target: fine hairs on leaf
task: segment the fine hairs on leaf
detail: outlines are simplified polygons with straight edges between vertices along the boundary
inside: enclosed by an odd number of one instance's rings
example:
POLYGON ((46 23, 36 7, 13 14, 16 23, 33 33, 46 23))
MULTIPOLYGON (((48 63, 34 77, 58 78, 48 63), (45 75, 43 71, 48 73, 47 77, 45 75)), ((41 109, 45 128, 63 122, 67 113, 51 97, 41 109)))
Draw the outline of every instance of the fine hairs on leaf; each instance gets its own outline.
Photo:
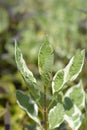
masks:
POLYGON ((15 45, 15 58, 18 70, 19 70, 25 81, 29 90, 29 94, 24 93, 21 89, 16 91, 17 102, 18 104, 28 115, 35 123, 35 127, 33 127, 37 130, 54 130, 59 127, 60 127, 62 123, 67 122, 69 126, 72 130, 78 130, 82 124, 83 122, 83 111, 81 110, 85 109, 85 92, 83 88, 83 84, 81 79, 78 84, 76 84, 69 88, 68 87, 64 93, 63 91, 64 89, 66 84, 73 82, 78 76, 82 70, 84 63, 85 54, 85 50, 80 51, 79 53, 77 52, 70 60, 66 67, 62 69, 57 71, 54 76, 53 78, 52 76, 54 57, 53 50, 51 44, 50 45, 49 41, 47 37, 45 41, 41 46, 38 55, 38 67, 42 82, 41 86, 40 87, 38 83, 32 72, 30 71, 25 62, 23 58, 21 51, 18 46, 16 42, 15 45), (43 91, 40 90, 43 85, 43 91), (50 92, 50 93, 47 92, 51 91, 50 92))

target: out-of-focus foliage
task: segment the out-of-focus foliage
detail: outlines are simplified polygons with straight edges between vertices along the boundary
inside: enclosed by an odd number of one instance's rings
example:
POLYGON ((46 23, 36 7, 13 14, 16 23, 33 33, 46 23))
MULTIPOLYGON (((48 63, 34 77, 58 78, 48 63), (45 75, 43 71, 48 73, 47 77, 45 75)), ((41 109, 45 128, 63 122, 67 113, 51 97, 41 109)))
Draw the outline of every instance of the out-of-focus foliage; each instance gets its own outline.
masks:
MULTIPOLYGON (((50 42, 51 42, 54 48, 55 52, 55 62, 54 71, 55 71, 61 68, 66 64, 67 64, 68 59, 74 54, 76 50, 84 49, 85 47, 86 51, 86 56, 87 54, 87 13, 82 12, 80 9, 84 9, 84 11, 87 7, 87 1, 85 0, 77 0, 73 1, 67 0, 33 0, 0 0, 0 110, 3 110, 2 114, 0 118, 0 130, 4 130, 4 123, 5 105, 7 101, 10 103, 11 118, 13 129, 13 130, 17 129, 22 130, 23 125, 20 124, 27 124, 24 122, 27 122, 26 115, 22 112, 20 112, 20 110, 17 105, 16 107, 15 89, 19 89, 20 88, 26 91, 27 91, 25 85, 25 84, 21 76, 17 71, 17 70, 14 57, 14 42, 15 38, 17 40, 26 60, 27 64, 37 78, 40 80, 39 77, 37 69, 37 56, 39 48, 46 34, 47 35, 48 34, 50 42), (22 113, 19 115, 18 117, 18 113, 22 113)), ((84 82, 84 86, 86 90, 87 84, 87 59, 85 59, 85 64, 83 70, 83 72, 81 76, 84 82)), ((29 119, 28 120, 28 124, 29 123, 33 122, 29 119)), ((86 126, 84 127, 87 127, 87 125, 84 123, 86 126)))
POLYGON ((9 21, 7 20, 9 20, 8 15, 8 14, 5 9, 1 8, 0 9, 0 32, 2 32, 8 28, 9 21))

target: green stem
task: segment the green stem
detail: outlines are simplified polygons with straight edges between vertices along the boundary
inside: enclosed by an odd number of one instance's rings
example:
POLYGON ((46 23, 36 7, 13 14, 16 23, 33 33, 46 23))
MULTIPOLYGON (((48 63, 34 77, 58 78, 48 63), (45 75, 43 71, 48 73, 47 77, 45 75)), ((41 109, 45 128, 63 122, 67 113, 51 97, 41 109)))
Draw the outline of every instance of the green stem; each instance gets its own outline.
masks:
MULTIPOLYGON (((37 101, 35 101, 38 106, 39 106, 39 109, 42 114, 43 114, 43 109, 39 102, 37 101)), ((35 100, 34 94, 30 91, 31 95, 33 98, 35 100)))
POLYGON ((46 93, 46 86, 44 86, 44 126, 45 130, 47 130, 47 106, 46 93))

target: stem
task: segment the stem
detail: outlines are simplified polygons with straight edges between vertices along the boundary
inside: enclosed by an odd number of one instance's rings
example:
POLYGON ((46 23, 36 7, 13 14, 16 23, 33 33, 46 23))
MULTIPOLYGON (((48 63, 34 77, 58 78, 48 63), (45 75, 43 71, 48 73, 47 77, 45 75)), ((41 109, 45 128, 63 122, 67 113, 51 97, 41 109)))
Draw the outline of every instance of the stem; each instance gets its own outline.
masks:
POLYGON ((45 130, 47 130, 47 107, 46 94, 46 86, 44 86, 44 126, 45 130))
POLYGON ((5 126, 5 130, 11 130, 11 125, 10 118, 9 105, 7 101, 6 106, 7 112, 5 114, 5 120, 4 118, 5 126))
POLYGON ((37 104, 39 107, 40 112, 43 114, 43 109, 39 102, 37 101, 35 101, 35 99, 34 94, 30 91, 31 94, 34 100, 37 104))

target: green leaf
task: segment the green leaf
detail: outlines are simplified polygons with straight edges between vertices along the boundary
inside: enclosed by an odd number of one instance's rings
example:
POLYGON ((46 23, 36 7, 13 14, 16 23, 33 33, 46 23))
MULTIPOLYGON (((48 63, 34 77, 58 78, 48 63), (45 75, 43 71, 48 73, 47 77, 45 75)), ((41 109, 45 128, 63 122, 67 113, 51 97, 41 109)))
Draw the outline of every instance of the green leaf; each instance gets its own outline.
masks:
POLYGON ((60 91, 64 84, 64 70, 62 69, 63 70, 59 70, 55 75, 53 78, 52 85, 52 89, 53 93, 58 92, 56 91, 60 91))
POLYGON ((36 82, 36 79, 34 77, 32 72, 28 69, 24 60, 21 52, 16 43, 15 44, 15 57, 17 66, 20 72, 28 85, 28 87, 33 97, 35 97, 35 99, 38 99, 40 94, 39 91, 38 86, 36 82))
POLYGON ((69 126, 73 129, 71 130, 78 130, 82 123, 82 114, 78 107, 72 102, 70 98, 66 97, 65 96, 64 103, 64 110, 65 108, 64 120, 68 122, 69 126))
POLYGON ((0 7, 0 33, 1 33, 6 30, 9 26, 9 18, 7 10, 5 10, 5 8, 0 7))
POLYGON ((16 92, 17 102, 22 109, 26 111, 30 118, 34 120, 36 123, 40 125, 40 122, 38 118, 37 119, 38 113, 38 107, 35 102, 36 101, 32 100, 33 99, 29 96, 28 96, 21 91, 19 90, 17 91, 16 92))
POLYGON ((70 81, 72 81, 76 79, 81 71, 82 71, 82 69, 84 62, 85 54, 85 50, 82 50, 82 51, 78 53, 74 56, 73 56, 68 64, 65 68, 64 71, 65 69, 65 79, 67 83, 68 79, 70 81))
POLYGON ((39 51, 38 58, 38 62, 39 72, 45 85, 47 86, 49 83, 51 79, 52 68, 53 66, 54 59, 53 54, 53 50, 50 46, 49 41, 46 39, 45 43, 42 45, 39 51))
POLYGON ((57 105, 52 108, 49 112, 48 116, 49 126, 50 129, 53 129, 60 126, 60 125, 64 120, 64 109, 62 104, 58 103, 57 105))
POLYGON ((84 50, 82 51, 79 53, 78 53, 74 56, 73 56, 67 66, 63 69, 58 71, 55 75, 52 82, 52 89, 53 93, 60 91, 64 86, 65 84, 76 79, 79 74, 82 70, 82 69, 84 62, 85 55, 85 51, 84 50))
POLYGON ((49 128, 52 129, 59 127, 64 121, 64 120, 68 122, 69 126, 73 129, 71 130, 79 130, 77 129, 81 126, 82 120, 82 114, 78 107, 75 105, 69 97, 64 97, 64 101, 63 103, 59 103, 50 110, 48 116, 49 128))
POLYGON ((0 118, 5 115, 5 114, 7 110, 1 106, 0 107, 0 118))
POLYGON ((78 84, 72 87, 66 92, 65 96, 70 97, 70 98, 77 106, 81 111, 84 107, 85 109, 85 93, 83 87, 82 81, 81 80, 78 84))

